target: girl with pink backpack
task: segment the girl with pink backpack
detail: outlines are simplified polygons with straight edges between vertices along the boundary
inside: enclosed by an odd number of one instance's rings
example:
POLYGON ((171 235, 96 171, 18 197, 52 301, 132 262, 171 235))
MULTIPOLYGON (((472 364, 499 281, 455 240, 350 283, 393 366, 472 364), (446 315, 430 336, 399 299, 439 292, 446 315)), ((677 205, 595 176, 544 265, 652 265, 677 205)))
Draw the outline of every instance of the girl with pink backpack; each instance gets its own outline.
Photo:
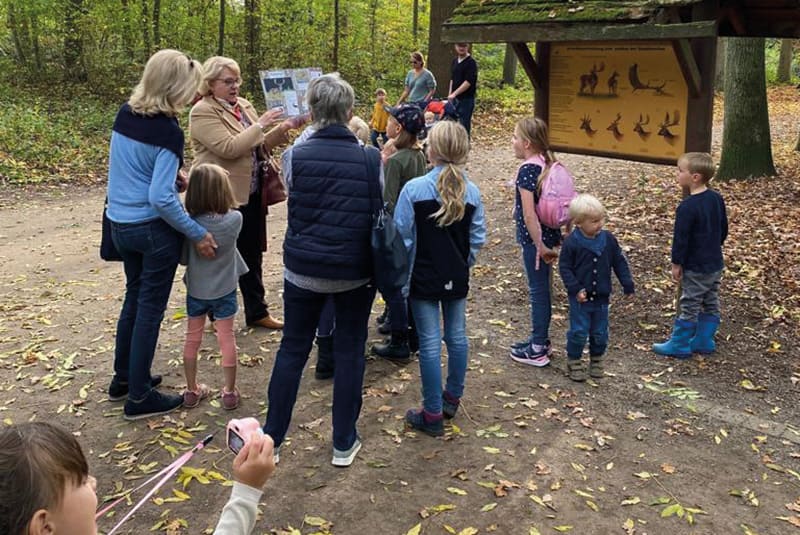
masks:
POLYGON ((549 365, 552 352, 549 334, 551 315, 551 265, 559 256, 554 249, 562 240, 561 226, 569 224, 568 207, 571 200, 576 196, 573 179, 565 167, 558 162, 550 149, 547 124, 539 118, 525 117, 518 122, 515 128, 512 143, 515 157, 524 161, 518 169, 515 185, 515 203, 514 214, 517 242, 522 246, 523 260, 528 282, 531 311, 531 331, 529 339, 512 344, 510 355, 513 360, 529 365, 540 367, 549 365))

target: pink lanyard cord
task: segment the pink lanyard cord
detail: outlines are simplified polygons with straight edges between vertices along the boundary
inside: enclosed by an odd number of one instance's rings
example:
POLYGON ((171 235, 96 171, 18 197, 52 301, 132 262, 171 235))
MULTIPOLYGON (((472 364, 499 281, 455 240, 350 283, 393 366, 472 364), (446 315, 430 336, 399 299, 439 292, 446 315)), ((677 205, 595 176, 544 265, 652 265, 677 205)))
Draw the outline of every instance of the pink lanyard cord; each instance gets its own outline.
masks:
POLYGON ((95 519, 98 519, 105 514, 123 500, 139 490, 158 480, 152 489, 138 502, 134 506, 106 535, 112 535, 126 521, 157 491, 185 464, 189 461, 194 454, 210 443, 213 438, 213 434, 210 434, 188 451, 183 454, 170 464, 143 483, 131 490, 127 492, 116 500, 96 513, 95 519))

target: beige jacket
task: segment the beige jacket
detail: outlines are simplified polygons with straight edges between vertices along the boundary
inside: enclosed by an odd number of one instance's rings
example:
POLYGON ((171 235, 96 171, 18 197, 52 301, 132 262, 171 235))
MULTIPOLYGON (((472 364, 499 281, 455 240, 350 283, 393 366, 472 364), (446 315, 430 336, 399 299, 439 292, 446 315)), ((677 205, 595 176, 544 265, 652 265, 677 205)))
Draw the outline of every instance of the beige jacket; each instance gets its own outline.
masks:
POLYGON ((259 116, 252 104, 242 98, 238 99, 240 108, 252 125, 245 129, 234 115, 212 96, 206 96, 195 104, 190 113, 189 127, 191 143, 194 153, 194 165, 202 163, 215 163, 226 169, 230 174, 230 181, 236 202, 240 205, 248 204, 253 167, 252 148, 264 144, 262 150, 268 153, 273 147, 288 142, 287 134, 278 124, 265 134, 257 124, 259 116))

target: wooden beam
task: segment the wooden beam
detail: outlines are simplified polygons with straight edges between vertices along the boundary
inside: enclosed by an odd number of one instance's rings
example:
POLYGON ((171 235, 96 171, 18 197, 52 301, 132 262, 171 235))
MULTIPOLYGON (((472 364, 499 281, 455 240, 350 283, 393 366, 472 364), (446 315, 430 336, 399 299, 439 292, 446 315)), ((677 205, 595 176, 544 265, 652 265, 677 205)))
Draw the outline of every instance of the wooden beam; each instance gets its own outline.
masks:
POLYGON ((673 47, 683 74, 688 86, 690 97, 697 98, 700 94, 702 87, 702 79, 700 71, 690 43, 688 39, 673 40, 673 47))
POLYGON ((593 23, 576 23, 496 24, 478 25, 445 23, 442 28, 442 41, 451 43, 464 42, 478 43, 483 42, 538 42, 618 40, 639 40, 680 39, 702 37, 717 37, 717 24, 715 19, 695 22, 676 24, 628 24, 620 25, 593 23))
POLYGON ((540 89, 543 87, 540 70, 526 43, 518 42, 512 42, 510 44, 530 81, 535 89, 540 89))

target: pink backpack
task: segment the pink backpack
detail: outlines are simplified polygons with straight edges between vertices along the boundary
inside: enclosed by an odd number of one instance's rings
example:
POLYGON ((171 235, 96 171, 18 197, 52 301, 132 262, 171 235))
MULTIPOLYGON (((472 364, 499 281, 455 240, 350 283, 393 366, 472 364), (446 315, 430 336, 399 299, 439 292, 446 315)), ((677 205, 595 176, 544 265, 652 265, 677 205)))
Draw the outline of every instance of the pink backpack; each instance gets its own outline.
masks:
MULTIPOLYGON (((551 166, 542 184, 541 191, 536 209, 537 214, 541 223, 551 228, 559 228, 570 221, 568 206, 577 195, 574 185, 574 178, 564 165, 556 160, 551 166)), ((545 173, 546 163, 542 155, 537 155, 525 161, 524 164, 534 164, 540 166, 545 173)))

